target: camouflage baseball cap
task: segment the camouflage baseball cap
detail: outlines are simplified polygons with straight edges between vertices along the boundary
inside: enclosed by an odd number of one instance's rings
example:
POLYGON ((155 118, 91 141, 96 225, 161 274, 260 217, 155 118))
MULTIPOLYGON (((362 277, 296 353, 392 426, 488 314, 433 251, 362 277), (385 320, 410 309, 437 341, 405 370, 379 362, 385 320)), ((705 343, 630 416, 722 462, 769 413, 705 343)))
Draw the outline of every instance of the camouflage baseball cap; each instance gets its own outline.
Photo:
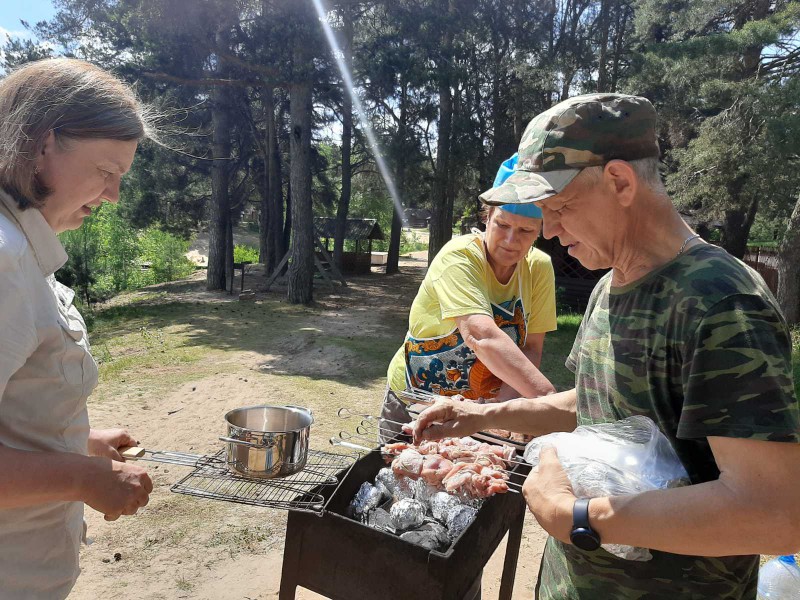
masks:
POLYGON ((482 202, 492 205, 535 202, 557 194, 563 190, 582 168, 603 165, 614 159, 631 160, 660 156, 656 133, 656 111, 646 98, 622 94, 600 93, 572 97, 556 105, 532 119, 523 134, 518 150, 519 158, 515 172, 501 186, 489 190, 480 195, 482 202))

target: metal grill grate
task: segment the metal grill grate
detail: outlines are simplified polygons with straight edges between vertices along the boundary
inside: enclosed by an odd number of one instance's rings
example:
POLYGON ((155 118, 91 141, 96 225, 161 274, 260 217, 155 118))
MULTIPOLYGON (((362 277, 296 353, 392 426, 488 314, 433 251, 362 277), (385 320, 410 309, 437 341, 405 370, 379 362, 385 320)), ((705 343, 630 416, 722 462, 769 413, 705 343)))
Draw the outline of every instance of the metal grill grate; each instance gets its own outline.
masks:
POLYGON ((310 450, 305 468, 296 474, 281 479, 253 479, 240 476, 227 470, 223 450, 206 460, 198 462, 196 468, 189 474, 171 487, 171 491, 192 496, 233 502, 264 507, 288 510, 296 510, 321 514, 325 507, 326 500, 321 494, 310 491, 317 486, 337 486, 341 483, 337 476, 340 472, 349 470, 355 462, 355 457, 310 450))

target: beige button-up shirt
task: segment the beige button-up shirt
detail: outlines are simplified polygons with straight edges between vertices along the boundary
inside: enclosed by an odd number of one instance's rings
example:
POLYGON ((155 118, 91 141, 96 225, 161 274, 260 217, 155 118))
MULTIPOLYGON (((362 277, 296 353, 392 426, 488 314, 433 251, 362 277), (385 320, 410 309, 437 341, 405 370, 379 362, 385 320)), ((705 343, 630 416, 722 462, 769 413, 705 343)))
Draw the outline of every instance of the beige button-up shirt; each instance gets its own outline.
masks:
MULTIPOLYGON (((53 273, 66 262, 67 256, 58 238, 37 209, 19 210, 15 201, 0 189, 0 445, 27 451, 70 452, 86 455, 89 427, 86 400, 97 382, 97 367, 91 356, 84 321, 72 303, 75 293, 56 281, 53 273)), ((83 531, 83 502, 56 502, 0 511, 0 599, 5 600, 49 600, 66 598, 79 574, 78 557, 83 531)))

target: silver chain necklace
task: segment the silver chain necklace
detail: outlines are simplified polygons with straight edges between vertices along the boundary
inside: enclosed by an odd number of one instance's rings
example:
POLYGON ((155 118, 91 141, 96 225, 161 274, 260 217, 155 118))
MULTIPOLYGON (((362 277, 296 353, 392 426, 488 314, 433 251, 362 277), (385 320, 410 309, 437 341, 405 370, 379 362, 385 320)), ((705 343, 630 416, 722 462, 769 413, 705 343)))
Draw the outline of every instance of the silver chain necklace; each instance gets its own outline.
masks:
POLYGON ((701 237, 700 234, 693 234, 685 239, 678 252, 676 255, 676 258, 681 255, 684 251, 688 243, 693 240, 701 237))

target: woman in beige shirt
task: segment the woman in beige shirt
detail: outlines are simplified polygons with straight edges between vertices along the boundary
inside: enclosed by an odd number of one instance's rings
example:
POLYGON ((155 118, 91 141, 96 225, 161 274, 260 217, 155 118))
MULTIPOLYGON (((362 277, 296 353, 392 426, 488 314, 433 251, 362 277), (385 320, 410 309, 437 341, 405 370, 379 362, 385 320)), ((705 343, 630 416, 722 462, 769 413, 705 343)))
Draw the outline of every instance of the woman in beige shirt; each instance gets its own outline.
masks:
POLYGON ((97 367, 91 355, 84 322, 72 303, 75 293, 55 280, 54 273, 68 258, 55 234, 80 227, 84 218, 104 201, 117 202, 121 177, 130 167, 139 141, 149 134, 142 107, 130 89, 111 75, 85 62, 68 59, 52 59, 26 64, 0 81, 0 597, 6 600, 66 598, 79 574, 78 549, 84 533, 83 504, 102 512, 107 520, 133 514, 147 503, 153 484, 143 468, 125 463, 117 450, 136 441, 124 430, 90 430, 86 400, 97 382, 97 367))

